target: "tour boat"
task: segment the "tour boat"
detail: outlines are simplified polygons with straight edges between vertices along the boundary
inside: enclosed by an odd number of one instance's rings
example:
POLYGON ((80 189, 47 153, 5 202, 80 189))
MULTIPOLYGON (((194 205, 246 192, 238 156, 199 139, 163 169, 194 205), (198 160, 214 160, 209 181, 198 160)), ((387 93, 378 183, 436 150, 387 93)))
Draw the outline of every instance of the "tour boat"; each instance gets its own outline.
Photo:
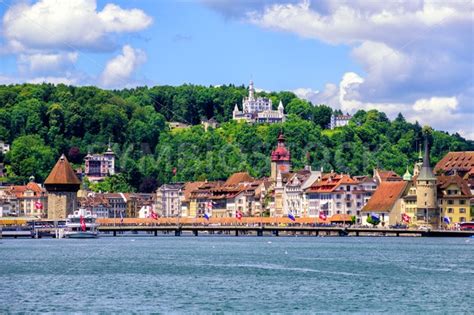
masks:
POLYGON ((96 222, 96 216, 92 215, 91 211, 88 211, 84 209, 80 209, 74 212, 74 214, 69 215, 66 221, 66 229, 64 235, 67 238, 98 238, 98 233, 97 229, 98 225, 96 222))

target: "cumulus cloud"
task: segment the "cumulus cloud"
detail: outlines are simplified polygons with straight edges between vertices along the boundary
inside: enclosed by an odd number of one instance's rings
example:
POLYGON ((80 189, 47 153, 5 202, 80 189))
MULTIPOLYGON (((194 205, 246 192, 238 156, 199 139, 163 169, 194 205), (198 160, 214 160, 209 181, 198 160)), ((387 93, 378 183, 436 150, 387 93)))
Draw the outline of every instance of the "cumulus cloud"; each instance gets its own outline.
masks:
POLYGON ((146 54, 139 49, 135 49, 129 45, 125 45, 122 49, 122 54, 115 57, 108 61, 104 70, 101 76, 101 84, 106 87, 111 87, 124 86, 137 68, 146 61, 146 54))
MULTIPOLYGON (((377 108, 391 114, 401 112, 411 120, 418 120, 439 128, 472 136, 472 119, 474 97, 472 86, 474 67, 473 59, 474 49, 471 44, 474 33, 472 26, 474 22, 473 5, 471 1, 443 1, 431 0, 407 1, 364 1, 360 0, 320 1, 311 1, 303 0, 296 3, 292 1, 267 4, 262 8, 251 8, 243 13, 242 18, 255 25, 272 30, 292 33, 302 37, 322 41, 332 45, 345 45, 351 47, 351 55, 363 68, 364 74, 346 73, 339 84, 328 83, 322 91, 299 89, 297 94, 316 103, 325 103, 348 112, 353 112, 358 109, 377 108), (437 119, 446 115, 445 119, 437 119), (468 115, 471 120, 466 122, 468 115)), ((232 1, 224 1, 228 6, 232 5, 232 1)))
POLYGON ((48 53, 20 54, 18 58, 18 62, 19 68, 21 73, 33 74, 38 75, 55 73, 59 73, 67 70, 71 70, 76 62, 78 58, 78 52, 67 52, 65 53, 48 53))
POLYGON ((44 82, 74 84, 96 84, 99 80, 111 85, 113 80, 121 81, 123 86, 129 83, 122 81, 132 73, 134 68, 144 60, 144 53, 127 46, 123 48, 124 54, 109 62, 102 77, 91 77, 75 68, 81 52, 88 52, 101 53, 113 51, 118 48, 119 34, 140 31, 152 24, 152 18, 143 11, 138 9, 124 9, 113 3, 106 4, 101 11, 97 7, 96 0, 40 0, 33 3, 27 2, 20 2, 10 7, 3 16, 1 34, 3 38, 0 42, 0 54, 12 54, 17 56, 18 75, 16 80, 10 77, 0 78, 5 82, 44 82), (120 71, 115 68, 118 62, 125 67, 120 71), (108 74, 116 75, 115 79, 108 74))
POLYGON ((109 33, 130 32, 141 30, 147 27, 152 23, 152 18, 139 9, 125 10, 114 4, 107 4, 102 11, 98 12, 95 0, 42 0, 32 4, 20 3, 9 8, 3 18, 3 32, 10 50, 20 52, 35 49, 51 49, 74 50, 84 49, 93 50, 109 50, 114 47, 108 37, 109 33))

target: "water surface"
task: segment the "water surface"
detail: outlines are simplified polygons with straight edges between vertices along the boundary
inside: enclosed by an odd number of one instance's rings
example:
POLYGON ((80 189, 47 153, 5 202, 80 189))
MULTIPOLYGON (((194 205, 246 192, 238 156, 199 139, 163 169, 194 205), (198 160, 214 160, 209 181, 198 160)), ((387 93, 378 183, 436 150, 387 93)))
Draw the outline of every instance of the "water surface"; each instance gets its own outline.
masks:
POLYGON ((473 282, 474 276, 474 239, 460 238, 431 238, 279 237, 135 237, 101 238, 93 240, 45 239, 3 239, 0 245, 0 313, 13 312, 62 312, 105 313, 116 312, 207 313, 211 312, 284 313, 384 312, 397 313, 472 313, 474 308, 473 282))

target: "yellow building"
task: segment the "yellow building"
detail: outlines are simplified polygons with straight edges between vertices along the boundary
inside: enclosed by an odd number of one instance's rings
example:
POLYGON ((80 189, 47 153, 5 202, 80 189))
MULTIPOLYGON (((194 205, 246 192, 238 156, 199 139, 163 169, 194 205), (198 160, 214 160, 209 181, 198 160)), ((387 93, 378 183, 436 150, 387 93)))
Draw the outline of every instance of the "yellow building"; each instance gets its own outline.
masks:
POLYGON ((468 186, 467 182, 457 175, 453 175, 451 176, 438 176, 438 202, 440 210, 441 220, 443 224, 448 226, 459 223, 472 221, 470 210, 470 199, 473 197, 468 186), (450 224, 446 224, 448 220, 450 224))

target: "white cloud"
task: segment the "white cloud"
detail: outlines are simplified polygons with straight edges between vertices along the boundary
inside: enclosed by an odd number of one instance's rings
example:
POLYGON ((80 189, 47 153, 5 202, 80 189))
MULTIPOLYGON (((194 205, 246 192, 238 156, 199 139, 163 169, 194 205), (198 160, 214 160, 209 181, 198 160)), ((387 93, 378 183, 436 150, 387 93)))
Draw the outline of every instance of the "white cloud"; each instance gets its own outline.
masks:
POLYGON ((108 61, 106 66, 101 76, 101 84, 106 87, 112 87, 125 86, 133 73, 137 68, 139 66, 146 61, 146 54, 139 49, 135 49, 129 45, 125 45, 122 49, 122 54, 115 57, 108 61))
POLYGON ((358 89, 359 85, 364 82, 364 78, 355 73, 350 72, 344 74, 338 86, 331 84, 327 84, 325 90, 321 92, 306 88, 302 88, 294 90, 295 94, 299 97, 310 101, 314 104, 326 104, 335 109, 340 109, 344 112, 352 114, 359 110, 368 110, 375 109, 384 112, 392 119, 396 117, 398 113, 402 113, 408 121, 414 122, 418 121, 422 125, 428 125, 432 126, 436 129, 447 131, 452 133, 456 132, 468 139, 474 140, 474 110, 467 112, 460 112, 461 100, 472 102, 470 96, 466 95, 423 98, 418 99, 413 102, 363 102, 359 100, 358 89))
POLYGON ((141 30, 149 26, 152 22, 152 18, 148 16, 141 10, 137 9, 125 10, 114 4, 107 4, 102 11, 98 13, 98 16, 102 22, 104 26, 105 32, 132 32, 141 30))
POLYGON ((37 84, 46 83, 59 84, 61 83, 67 85, 73 85, 77 84, 77 80, 75 78, 61 77, 46 76, 44 77, 37 77, 27 80, 28 83, 32 83, 37 84))
POLYGON ((40 53, 30 54, 20 54, 18 58, 18 63, 21 73, 36 74, 49 74, 57 72, 62 72, 66 70, 71 69, 76 62, 78 58, 78 52, 68 52, 66 53, 48 53, 44 54, 40 53))
POLYGON ((114 47, 107 36, 110 32, 131 32, 144 29, 152 23, 152 18, 148 16, 142 11, 137 9, 125 10, 113 4, 106 5, 102 11, 98 12, 95 0, 42 0, 32 4, 20 3, 9 8, 3 18, 3 33, 11 50, 19 52, 37 49, 52 49, 75 50, 81 49, 98 50, 106 50, 114 47))
POLYGON ((264 28, 293 33, 306 38, 311 38, 335 45, 346 45, 352 48, 351 56, 363 67, 364 74, 346 73, 339 84, 339 88, 330 82, 322 92, 310 90, 299 90, 299 94, 315 103, 322 102, 345 111, 352 112, 358 109, 369 109, 374 108, 385 111, 390 116, 401 112, 410 120, 417 120, 451 132, 462 131, 462 135, 474 135, 472 121, 474 94, 472 87, 474 68, 474 46, 466 43, 472 43, 474 17, 473 12, 474 6, 471 1, 440 1, 434 0, 404 1, 377 1, 349 0, 331 1, 301 1, 297 3, 267 5, 264 9, 256 9, 246 12, 247 21, 264 28))

